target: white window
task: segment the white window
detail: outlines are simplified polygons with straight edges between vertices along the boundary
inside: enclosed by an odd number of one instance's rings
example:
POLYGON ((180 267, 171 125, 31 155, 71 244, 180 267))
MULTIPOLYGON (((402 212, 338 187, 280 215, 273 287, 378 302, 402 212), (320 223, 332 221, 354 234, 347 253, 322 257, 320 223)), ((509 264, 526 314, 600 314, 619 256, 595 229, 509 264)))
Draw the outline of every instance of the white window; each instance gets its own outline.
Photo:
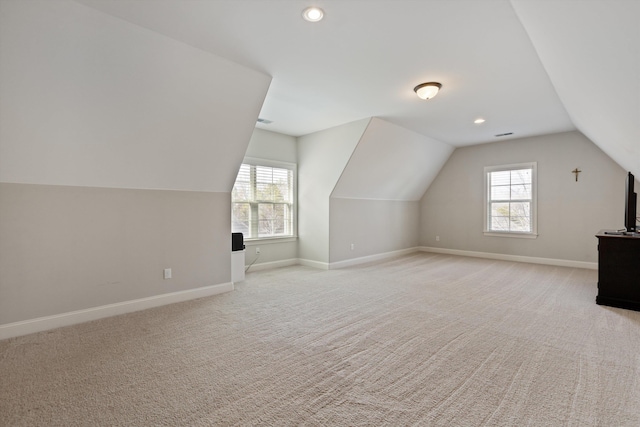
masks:
POLYGON ((243 232, 245 239, 295 237, 295 192, 296 168, 295 164, 283 163, 257 159, 246 158, 240 168, 232 192, 232 232, 243 232))
POLYGON ((485 235, 535 238, 537 234, 536 201, 537 197, 536 178, 537 163, 533 162, 521 164, 485 167, 485 235))

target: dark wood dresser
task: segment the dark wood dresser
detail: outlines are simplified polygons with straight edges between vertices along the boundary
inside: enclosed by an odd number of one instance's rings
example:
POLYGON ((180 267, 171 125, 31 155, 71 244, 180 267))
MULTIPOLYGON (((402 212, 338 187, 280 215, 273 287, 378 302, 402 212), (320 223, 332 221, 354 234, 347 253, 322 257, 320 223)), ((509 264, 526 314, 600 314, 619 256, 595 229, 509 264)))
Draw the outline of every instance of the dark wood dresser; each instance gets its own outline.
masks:
POLYGON ((640 234, 627 235, 607 230, 601 230, 596 236, 598 240, 598 293, 595 303, 599 304, 640 311, 640 234))

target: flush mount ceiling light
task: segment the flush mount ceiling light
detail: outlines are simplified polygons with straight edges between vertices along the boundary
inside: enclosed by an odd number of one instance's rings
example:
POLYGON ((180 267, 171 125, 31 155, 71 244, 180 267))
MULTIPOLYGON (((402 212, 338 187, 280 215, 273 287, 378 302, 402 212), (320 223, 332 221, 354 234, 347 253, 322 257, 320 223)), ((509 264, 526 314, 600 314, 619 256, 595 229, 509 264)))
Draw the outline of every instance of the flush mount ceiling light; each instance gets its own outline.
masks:
POLYGON ((308 7, 303 11, 302 15, 304 19, 310 22, 317 22, 321 20, 323 18, 324 14, 323 10, 317 7, 308 7))
POLYGON ((477 118, 474 122, 476 124, 481 124, 485 122, 485 119, 481 118, 477 118))
POLYGON ((434 82, 429 82, 427 83, 423 83, 415 87, 414 90, 419 98, 426 100, 431 99, 437 95, 442 86, 440 83, 434 82))

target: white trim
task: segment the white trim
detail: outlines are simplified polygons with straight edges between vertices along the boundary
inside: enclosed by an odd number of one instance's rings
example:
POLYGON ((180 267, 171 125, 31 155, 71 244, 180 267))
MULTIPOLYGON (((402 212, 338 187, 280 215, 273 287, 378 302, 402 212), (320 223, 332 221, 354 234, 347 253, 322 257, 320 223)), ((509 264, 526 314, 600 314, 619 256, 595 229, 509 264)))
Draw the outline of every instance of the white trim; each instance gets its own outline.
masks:
POLYGON ((245 267, 247 272, 253 272, 275 268, 298 265, 300 261, 296 258, 291 259, 253 264, 249 268, 245 267))
POLYGON ((501 260, 519 262, 567 267, 578 268, 591 269, 598 270, 598 263, 594 262, 589 262, 570 260, 544 258, 494 253, 481 252, 452 249, 428 247, 419 247, 418 250, 425 252, 427 252, 463 256, 501 260))
POLYGON ((491 259, 538 264, 598 270, 598 266, 597 262, 591 262, 535 257, 461 250, 444 248, 426 247, 422 246, 357 258, 330 263, 326 263, 312 260, 294 258, 285 260, 255 264, 249 268, 253 272, 275 268, 296 265, 300 265, 324 270, 337 269, 348 267, 395 257, 416 252, 428 252, 491 259))
POLYGON ((484 221, 483 232, 485 236, 502 237, 537 238, 537 193, 538 189, 537 178, 537 162, 521 163, 504 165, 484 166, 484 176, 483 180, 484 186, 484 221), (492 172, 518 170, 520 169, 532 169, 532 178, 531 211, 531 231, 526 233, 507 231, 502 232, 489 229, 490 192, 488 174, 492 172))
POLYGON ((335 262, 329 264, 329 269, 336 269, 348 267, 370 262, 372 262, 395 257, 412 253, 416 252, 419 248, 409 248, 400 250, 383 253, 356 258, 335 262))
POLYGON ((311 267, 325 270, 329 270, 329 265, 328 263, 311 260, 305 259, 298 259, 298 263, 303 266, 311 267))
POLYGON ((246 164, 250 164, 264 166, 268 167, 288 169, 290 170, 297 171, 297 163, 279 161, 267 159, 252 157, 244 157, 242 163, 246 164))
MULTIPOLYGON (((211 286, 159 295, 55 315, 0 325, 0 340, 29 334, 127 313, 218 294, 235 290, 232 282, 211 286)), ((299 265, 325 270, 342 268, 413 253, 417 251, 462 256, 549 265, 598 270, 598 264, 593 262, 543 258, 442 248, 428 247, 422 246, 331 263, 295 258, 258 264, 251 267, 252 271, 257 271, 286 266, 299 265)))
MULTIPOLYGON (((297 183, 298 179, 297 174, 297 163, 293 163, 252 157, 244 157, 241 164, 247 164, 251 167, 256 166, 285 169, 292 172, 291 197, 292 195, 291 207, 292 227, 290 235, 282 236, 250 237, 244 237, 245 245, 250 242, 254 242, 259 245, 263 242, 270 243, 277 243, 289 241, 296 241, 298 228, 298 208, 297 183), (277 242, 275 240, 281 240, 277 242)), ((249 203, 254 205, 258 202, 252 199, 249 203)), ((253 230, 249 234, 258 232, 251 226, 253 230)), ((231 203, 233 207, 233 189, 231 203)), ((234 186, 235 188, 235 179, 234 186)))
POLYGON ((486 236, 493 237, 497 237, 520 238, 525 238, 534 239, 538 237, 538 234, 531 233, 513 232, 495 232, 497 231, 489 232, 486 231, 482 233, 486 236))
POLYGON ((0 340, 23 335, 44 331, 56 328, 128 313, 170 304, 218 294, 235 290, 232 282, 164 294, 91 308, 11 323, 0 325, 0 340))
POLYGON ((245 246, 257 246, 267 244, 274 244, 296 242, 297 240, 297 236, 284 236, 282 237, 268 237, 260 238, 244 239, 245 246))

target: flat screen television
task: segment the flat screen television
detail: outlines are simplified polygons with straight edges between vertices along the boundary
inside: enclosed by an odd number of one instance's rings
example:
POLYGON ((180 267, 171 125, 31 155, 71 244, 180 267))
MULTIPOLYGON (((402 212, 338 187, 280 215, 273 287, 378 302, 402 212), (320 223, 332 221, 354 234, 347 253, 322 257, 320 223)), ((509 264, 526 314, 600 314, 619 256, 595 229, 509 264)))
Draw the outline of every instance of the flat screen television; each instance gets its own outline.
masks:
POLYGON ((634 190, 634 178, 633 174, 629 171, 627 178, 626 192, 625 201, 625 227, 627 232, 631 233, 635 233, 637 230, 636 221, 637 223, 637 195, 634 190))

